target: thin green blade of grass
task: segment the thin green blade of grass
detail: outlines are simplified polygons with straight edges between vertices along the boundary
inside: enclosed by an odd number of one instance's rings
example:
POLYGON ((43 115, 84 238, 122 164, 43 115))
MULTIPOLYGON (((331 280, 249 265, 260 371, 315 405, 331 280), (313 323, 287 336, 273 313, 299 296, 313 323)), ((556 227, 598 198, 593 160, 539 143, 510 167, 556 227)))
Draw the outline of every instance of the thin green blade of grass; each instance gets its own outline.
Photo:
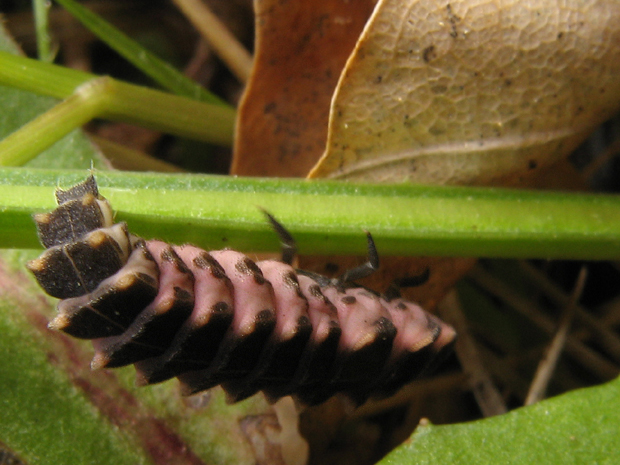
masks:
POLYGON ((176 94, 213 104, 228 106, 224 101, 185 76, 173 67, 159 58, 97 15, 73 0, 57 0, 61 5, 94 34, 131 63, 164 88, 176 94))
MULTIPOLYGON (((248 251, 279 250, 278 240, 258 208, 265 208, 292 232, 302 254, 366 254, 365 229, 373 233, 380 254, 577 259, 616 259, 620 257, 620 196, 472 188, 401 185, 378 185, 281 179, 237 178, 197 175, 97 172, 96 176, 103 194, 110 200, 119 221, 126 221, 133 232, 147 238, 159 238, 177 243, 187 242, 208 248, 232 247, 248 251)), ((0 247, 37 247, 37 241, 31 217, 32 213, 54 209, 53 191, 56 186, 70 186, 84 179, 88 173, 77 171, 40 171, 4 168, 0 173, 0 247)))

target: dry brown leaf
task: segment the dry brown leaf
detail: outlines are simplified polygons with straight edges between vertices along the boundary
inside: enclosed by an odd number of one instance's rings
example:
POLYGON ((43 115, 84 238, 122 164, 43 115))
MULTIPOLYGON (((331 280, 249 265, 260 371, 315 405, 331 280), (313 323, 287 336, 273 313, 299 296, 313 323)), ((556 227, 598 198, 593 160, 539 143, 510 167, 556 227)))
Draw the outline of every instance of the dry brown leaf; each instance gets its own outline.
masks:
POLYGON ((564 157, 596 126, 618 109, 620 101, 620 4, 615 0, 568 0, 561 2, 546 0, 380 0, 339 82, 332 108, 326 153, 310 176, 371 181, 411 181, 428 183, 519 184, 523 177, 564 157))
POLYGON ((371 13, 376 0, 310 0, 255 0, 256 22, 256 46, 254 68, 239 109, 232 173, 239 175, 304 177, 324 152, 330 101, 341 71, 371 13))
MULTIPOLYGON (((620 99, 620 86, 611 79, 620 66, 620 51, 612 50, 620 37, 611 18, 620 19, 620 7, 598 0, 578 8, 577 0, 570 0, 563 7, 549 1, 459 0, 380 1, 340 79, 332 107, 327 148, 327 107, 338 75, 374 2, 366 2, 367 13, 351 20, 346 36, 333 19, 351 13, 351 2, 323 0, 319 2, 256 0, 258 40, 254 73, 240 109, 233 174, 301 177, 325 149, 325 156, 312 175, 356 180, 485 183, 512 176, 511 183, 518 184, 523 173, 542 171, 567 153, 596 125, 611 114, 620 99)), ((431 269, 430 283, 410 291, 407 296, 431 309, 474 261, 470 260, 382 257, 382 270, 365 283, 381 292, 393 278, 417 275, 427 267, 431 269)), ((343 463, 343 457, 332 448, 346 413, 336 401, 303 413, 300 427, 311 444, 313 463, 343 463)), ((384 444, 371 435, 355 434, 368 453, 350 453, 357 463, 366 463, 384 444)), ((330 257, 301 257, 300 267, 323 273, 330 257)), ((333 258, 340 272, 361 262, 360 258, 333 258)))

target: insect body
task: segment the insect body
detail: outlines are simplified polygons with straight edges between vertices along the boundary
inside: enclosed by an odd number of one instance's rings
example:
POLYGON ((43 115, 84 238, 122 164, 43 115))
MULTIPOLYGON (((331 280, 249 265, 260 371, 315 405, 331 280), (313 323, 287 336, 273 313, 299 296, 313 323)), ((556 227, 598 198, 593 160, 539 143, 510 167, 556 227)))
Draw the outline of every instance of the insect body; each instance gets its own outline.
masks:
POLYGON ((93 175, 69 190, 56 190, 58 206, 52 213, 34 215, 40 238, 47 251, 27 265, 45 291, 59 300, 58 314, 49 326, 78 338, 92 339, 95 350, 92 368, 114 367, 135 364, 139 385, 152 384, 178 376, 185 394, 191 394, 221 384, 232 401, 239 401, 262 390, 270 401, 291 394, 304 404, 315 405, 341 392, 360 404, 371 396, 388 396, 417 375, 456 338, 453 329, 415 304, 400 298, 396 287, 385 298, 353 282, 378 268, 378 256, 369 233, 369 262, 334 280, 291 267, 296 247, 290 234, 269 213, 265 214, 284 243, 282 261, 270 260, 255 262, 243 254, 229 249, 209 252, 190 245, 172 246, 157 240, 146 241, 129 233, 126 223, 113 224, 113 212, 107 200, 100 196, 93 175))

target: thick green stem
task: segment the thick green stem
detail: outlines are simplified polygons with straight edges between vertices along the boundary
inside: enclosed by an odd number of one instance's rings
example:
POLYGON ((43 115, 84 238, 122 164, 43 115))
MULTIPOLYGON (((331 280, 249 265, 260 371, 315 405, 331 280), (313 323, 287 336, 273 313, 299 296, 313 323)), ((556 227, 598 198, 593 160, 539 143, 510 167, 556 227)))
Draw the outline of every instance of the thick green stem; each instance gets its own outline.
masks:
POLYGON ((0 85, 12 87, 42 95, 63 99, 69 97, 77 87, 98 77, 93 74, 31 59, 0 50, 0 85))
POLYGON ((89 92, 77 92, 68 98, 23 126, 4 139, 0 141, 0 166, 21 166, 32 159, 73 130, 81 126, 100 114, 104 106, 103 102, 104 96, 100 94, 93 94, 89 92))
MULTIPOLYGON (((427 255, 575 259, 620 259, 620 196, 538 192, 494 189, 400 185, 373 185, 297 180, 101 172, 96 174, 103 195, 109 198, 119 220, 127 221, 132 231, 147 238, 157 237, 178 243, 189 242, 209 248, 231 247, 255 251, 278 250, 278 239, 270 229, 258 207, 268 210, 292 232, 303 254, 365 254, 366 244, 364 230, 372 232, 381 255, 427 255)), ((0 169, 0 246, 5 247, 35 247, 37 243, 30 214, 54 209, 53 188, 58 185, 69 186, 84 179, 87 174, 83 172, 12 169, 0 169)))
POLYGON ((235 120, 235 110, 227 106, 208 104, 139 86, 129 84, 109 78, 100 78, 105 80, 101 82, 101 92, 106 92, 106 107, 100 116, 116 120, 137 124, 181 136, 227 146, 232 144, 235 120))
POLYGON ((6 53, 0 51, 0 84, 59 98, 67 99, 8 137, 0 146, 0 166, 17 166, 36 156, 42 150, 66 135, 69 131, 78 127, 95 117, 102 117, 141 125, 180 136, 226 146, 232 145, 236 112, 231 107, 200 102, 151 89, 126 83, 107 77, 101 77, 6 53))

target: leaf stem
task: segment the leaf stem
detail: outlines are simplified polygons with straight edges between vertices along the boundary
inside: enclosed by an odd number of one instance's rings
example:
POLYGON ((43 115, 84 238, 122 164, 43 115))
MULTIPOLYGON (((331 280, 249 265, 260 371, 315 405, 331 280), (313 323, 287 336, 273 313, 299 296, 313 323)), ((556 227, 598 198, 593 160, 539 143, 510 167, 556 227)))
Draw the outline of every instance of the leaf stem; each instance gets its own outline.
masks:
POLYGON ((0 85, 8 86, 42 95, 63 99, 72 94, 78 86, 99 77, 93 74, 31 59, 0 50, 0 85))
POLYGON ((84 92, 77 92, 51 109, 32 120, 8 136, 0 142, 0 166, 22 166, 73 130, 83 125, 100 113, 102 105, 100 98, 84 98, 84 92))
MULTIPOLYGON (((372 231, 381 255, 426 255, 574 259, 620 259, 620 196, 540 192, 499 189, 405 185, 379 185, 280 179, 243 178, 196 175, 98 172, 96 176, 104 196, 109 198, 120 220, 127 221, 132 231, 147 238, 156 237, 178 243, 188 242, 210 248, 234 247, 242 250, 263 251, 279 249, 278 241, 260 212, 259 206, 267 210, 288 228, 296 239, 302 254, 366 254, 364 229, 372 231)), ((4 168, 0 173, 0 247, 37 247, 37 242, 30 214, 54 209, 53 188, 59 185, 66 187, 83 180, 87 174, 83 171, 33 170, 4 168)))
POLYGON ((24 126, 0 143, 0 166, 20 166, 71 131, 95 117, 101 117, 140 125, 180 136, 226 146, 232 145, 236 112, 230 107, 205 103, 155 90, 122 82, 108 77, 101 77, 6 53, 0 51, 0 84, 67 99, 24 126))
POLYGON ((33 6, 37 43, 37 50, 39 59, 46 62, 52 62, 54 58, 54 52, 52 51, 51 40, 49 33, 49 24, 48 17, 51 4, 50 0, 33 0, 33 6))

